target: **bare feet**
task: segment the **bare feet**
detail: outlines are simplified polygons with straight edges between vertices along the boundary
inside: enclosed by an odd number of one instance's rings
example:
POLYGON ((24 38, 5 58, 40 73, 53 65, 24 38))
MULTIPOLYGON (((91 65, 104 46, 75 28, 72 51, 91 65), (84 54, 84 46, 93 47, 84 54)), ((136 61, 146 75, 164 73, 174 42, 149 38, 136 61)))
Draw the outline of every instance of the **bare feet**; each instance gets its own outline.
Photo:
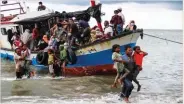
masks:
POLYGON ((113 88, 117 88, 117 84, 115 83, 112 85, 110 86, 113 88))
POLYGON ((125 96, 124 100, 126 103, 130 103, 129 99, 126 97, 125 96))

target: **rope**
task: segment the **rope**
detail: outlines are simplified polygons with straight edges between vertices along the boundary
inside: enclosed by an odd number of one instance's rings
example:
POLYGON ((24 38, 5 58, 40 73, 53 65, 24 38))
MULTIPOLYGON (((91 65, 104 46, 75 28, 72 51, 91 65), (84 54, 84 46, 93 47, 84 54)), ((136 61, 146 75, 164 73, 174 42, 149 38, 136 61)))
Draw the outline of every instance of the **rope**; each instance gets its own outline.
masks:
POLYGON ((174 43, 183 44, 182 42, 179 42, 171 40, 164 38, 159 37, 147 34, 144 33, 144 35, 156 38, 163 40, 166 40, 166 42, 169 41, 174 43))

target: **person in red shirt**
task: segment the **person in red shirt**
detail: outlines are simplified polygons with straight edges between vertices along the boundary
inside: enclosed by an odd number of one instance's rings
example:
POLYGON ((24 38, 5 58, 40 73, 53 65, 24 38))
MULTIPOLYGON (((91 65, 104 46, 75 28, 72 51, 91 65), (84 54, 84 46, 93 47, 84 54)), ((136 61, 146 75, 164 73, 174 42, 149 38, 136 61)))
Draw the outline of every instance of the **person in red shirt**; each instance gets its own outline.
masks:
POLYGON ((133 58, 136 65, 136 69, 134 73, 133 81, 138 85, 138 87, 137 91, 140 91, 141 85, 140 85, 138 80, 136 79, 139 73, 142 69, 142 65, 143 59, 144 56, 148 55, 148 53, 143 51, 141 51, 140 46, 136 46, 132 49, 134 50, 133 58))
POLYGON ((121 33, 122 31, 122 29, 118 29, 124 27, 122 26, 123 22, 122 17, 117 14, 119 13, 117 9, 116 11, 115 9, 114 14, 111 19, 110 22, 110 23, 114 25, 114 29, 116 33, 116 35, 121 33))
POLYGON ((32 45, 31 50, 33 50, 37 47, 39 40, 39 32, 37 24, 35 24, 35 27, 32 31, 32 32, 33 46, 32 45))

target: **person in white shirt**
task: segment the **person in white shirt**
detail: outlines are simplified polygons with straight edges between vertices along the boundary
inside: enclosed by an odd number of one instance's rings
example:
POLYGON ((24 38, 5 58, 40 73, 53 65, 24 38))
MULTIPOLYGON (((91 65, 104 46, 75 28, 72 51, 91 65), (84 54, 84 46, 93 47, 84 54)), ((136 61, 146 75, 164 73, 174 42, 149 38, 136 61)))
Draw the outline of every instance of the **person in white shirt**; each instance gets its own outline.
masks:
POLYGON ((104 29, 104 33, 105 35, 110 34, 111 37, 113 37, 113 27, 111 23, 110 25, 108 21, 105 21, 104 24, 105 28, 104 29))
POLYGON ((22 55, 24 59, 24 64, 23 69, 24 67, 23 73, 24 75, 28 75, 28 79, 30 76, 29 75, 30 71, 30 67, 29 66, 31 63, 31 57, 30 59, 31 52, 29 48, 24 44, 22 48, 21 56, 22 55))
POLYGON ((119 13, 118 12, 119 17, 120 15, 123 21, 122 27, 125 23, 125 17, 122 12, 122 8, 120 7, 117 9, 119 13))
POLYGON ((29 48, 30 43, 32 39, 32 34, 31 34, 29 29, 25 29, 25 32, 21 35, 21 39, 23 43, 27 45, 29 48))
POLYGON ((21 79, 22 78, 22 74, 21 69, 23 66, 23 61, 24 59, 22 55, 21 54, 21 49, 20 48, 16 48, 15 50, 14 57, 15 67, 16 77, 17 79, 21 79))

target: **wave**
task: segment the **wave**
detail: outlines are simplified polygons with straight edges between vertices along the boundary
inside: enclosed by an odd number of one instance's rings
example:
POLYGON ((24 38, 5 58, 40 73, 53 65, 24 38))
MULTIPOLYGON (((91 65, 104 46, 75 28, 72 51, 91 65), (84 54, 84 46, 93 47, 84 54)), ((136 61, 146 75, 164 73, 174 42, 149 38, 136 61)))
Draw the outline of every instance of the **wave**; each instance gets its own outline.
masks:
MULTIPOLYGON (((117 99, 119 98, 118 94, 115 94, 109 93, 105 95, 100 97, 101 98, 95 98, 97 97, 92 98, 74 99, 63 99, 63 97, 55 98, 50 98, 38 96, 16 96, 2 97, 2 104, 30 104, 34 103, 39 104, 60 104, 58 103, 65 104, 119 104, 126 103, 121 99, 117 99), (23 99, 25 100, 22 100, 23 99)), ((171 104, 182 103, 183 101, 183 99, 181 98, 177 98, 179 99, 174 100, 169 97, 156 97, 152 96, 140 95, 141 96, 137 97, 134 96, 130 98, 131 104, 164 104, 171 104)))
MULTIPOLYGON (((102 5, 102 11, 105 12, 105 16, 102 17, 102 25, 105 20, 110 20, 113 14, 113 11, 119 7, 122 7, 122 11, 125 16, 125 21, 126 26, 128 24, 130 20, 135 20, 136 24, 139 27, 137 28, 150 29, 182 29, 182 10, 175 9, 171 9, 177 7, 178 3, 175 4, 175 6, 172 2, 170 3, 145 3, 129 2, 125 2, 115 3, 115 2, 111 4, 106 3, 102 5)), ((56 4, 55 3, 56 1, 59 2, 56 0, 52 3, 48 2, 43 3, 50 9, 61 12, 63 11, 70 12, 76 11, 83 10, 87 9, 89 7, 89 3, 88 5, 84 5, 74 4, 76 5, 60 4, 63 2, 56 4)), ((32 9, 29 11, 34 11, 36 10, 38 5, 37 2, 39 0, 37 0, 33 2, 27 2, 27 5, 31 5, 30 9, 32 9)), ((95 19, 91 18, 90 22, 89 22, 91 26, 97 25, 95 19)))

